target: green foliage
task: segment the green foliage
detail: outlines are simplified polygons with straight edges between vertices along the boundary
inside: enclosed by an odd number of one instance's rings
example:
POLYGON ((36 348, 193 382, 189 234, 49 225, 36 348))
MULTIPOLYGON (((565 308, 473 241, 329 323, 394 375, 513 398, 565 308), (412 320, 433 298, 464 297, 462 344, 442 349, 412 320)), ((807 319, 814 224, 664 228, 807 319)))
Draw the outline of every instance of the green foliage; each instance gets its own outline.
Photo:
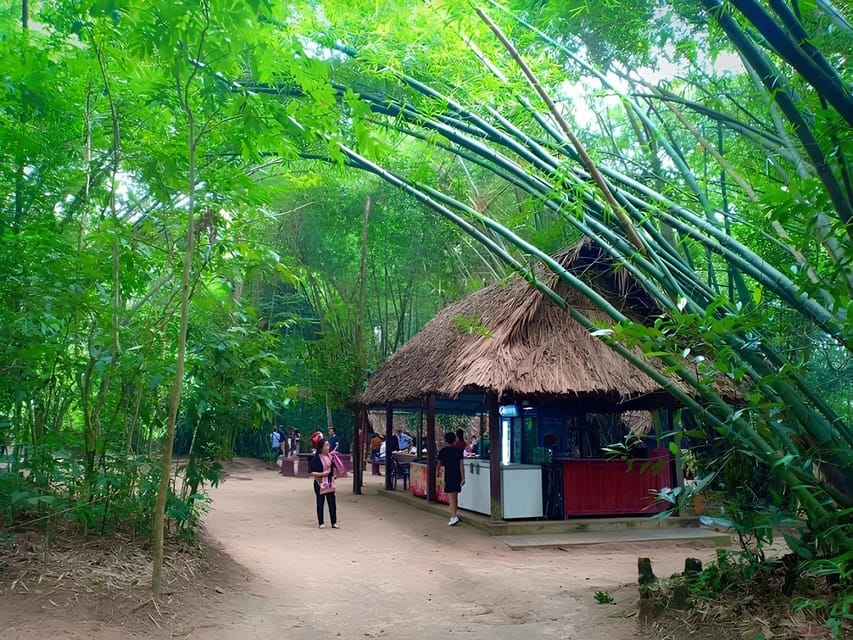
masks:
POLYGON ((759 572, 765 570, 764 565, 756 562, 753 554, 747 550, 734 551, 718 550, 715 562, 708 564, 698 576, 692 591, 697 598, 710 598, 720 593, 734 589, 739 589, 751 583, 759 572))
POLYGON ((624 460, 633 460, 638 452, 637 450, 646 447, 640 437, 632 433, 630 433, 623 437, 622 441, 601 448, 606 455, 613 458, 624 460))
MULTIPOLYGON (((322 101, 315 74, 325 72, 294 57, 298 42, 282 43, 269 22, 258 28, 258 17, 267 10, 254 2, 224 3, 212 0, 199 3, 129 3, 107 8, 98 3, 30 3, 31 17, 40 27, 24 32, 17 22, 19 10, 3 9, 0 54, 7 90, 0 97, 2 119, 0 190, 11 205, 0 212, 0 295, 4 333, 0 343, 0 412, 3 445, 13 445, 0 485, 0 503, 10 524, 46 517, 72 518, 87 532, 125 527, 148 534, 157 493, 158 457, 176 351, 176 256, 183 253, 187 211, 189 109, 195 116, 196 183, 195 253, 191 273, 190 362, 181 413, 188 432, 187 457, 169 500, 169 519, 183 531, 196 521, 205 487, 219 482, 218 457, 232 451, 235 428, 260 428, 293 399, 276 332, 265 327, 242 292, 245 282, 292 279, 291 269, 259 241, 267 218, 268 192, 249 176, 247 167, 272 145, 279 152, 289 150, 279 134, 270 135, 267 123, 285 112, 280 103, 235 92, 223 79, 240 77, 256 60, 285 60, 288 74, 322 101)), ((316 112, 312 124, 328 129, 316 112)))
POLYGON ((461 333, 471 335, 475 333, 483 337, 490 337, 491 333, 488 327, 482 323, 476 314, 472 316, 457 315, 457 316, 453 318, 453 326, 461 333))
MULTIPOLYGON (((594 108, 597 120, 578 133, 600 177, 624 211, 620 218, 601 204, 603 187, 592 185, 593 170, 574 137, 541 118, 541 95, 518 81, 518 65, 496 47, 494 38, 462 10, 448 12, 448 31, 436 30, 428 36, 436 41, 462 29, 476 47, 474 68, 468 50, 460 50, 455 68, 466 68, 468 79, 432 73, 439 57, 408 51, 424 68, 394 59, 374 77, 376 43, 365 44, 354 33, 348 66, 365 72, 356 86, 341 74, 345 87, 355 86, 381 126, 418 141, 438 157, 479 168, 538 206, 597 243, 618 265, 612 280, 624 283, 630 275, 651 299, 645 319, 626 318, 619 302, 601 298, 595 285, 555 265, 541 249, 530 244, 532 225, 505 222, 484 211, 476 186, 463 196, 454 183, 429 185, 345 151, 349 163, 394 183, 460 226, 517 270, 526 268, 513 249, 549 266, 558 283, 586 295, 593 307, 609 316, 605 327, 593 325, 583 309, 571 308, 572 317, 673 393, 677 400, 709 424, 702 437, 721 437, 727 446, 711 467, 730 467, 715 479, 728 493, 741 488, 740 471, 767 477, 768 498, 750 490, 727 513, 743 524, 744 543, 762 545, 773 522, 793 512, 795 503, 829 554, 849 548, 849 518, 837 515, 849 502, 852 434, 843 417, 850 410, 843 399, 830 404, 793 362, 795 339, 779 322, 794 318, 812 345, 824 344, 850 354, 849 322, 845 321, 852 281, 847 266, 849 205, 838 194, 849 171, 847 155, 834 153, 845 112, 821 107, 833 89, 802 77, 780 78, 782 89, 768 88, 742 71, 720 70, 715 63, 734 50, 758 64, 780 51, 754 51, 767 43, 751 31, 739 32, 747 14, 726 21, 734 6, 703 2, 708 12, 692 17, 687 4, 634 3, 631 19, 614 26, 606 6, 568 5, 514 16, 491 5, 550 97, 563 100, 573 73, 581 72, 620 99, 611 109, 594 90, 575 101, 594 108), (662 56, 661 49, 636 47, 634 35, 655 32, 650 15, 673 27, 641 42, 675 42, 675 64, 690 63, 672 82, 651 83, 623 69, 662 56), (605 43, 596 52, 578 45, 592 31, 605 43), (815 479, 816 464, 839 470, 826 481, 815 479), (490 75, 504 86, 498 97, 484 88, 490 75), (768 176, 766 165, 770 149, 777 154, 768 176), (803 113, 820 113, 828 122, 815 121, 803 113), (834 176, 821 171, 824 162, 833 166, 834 176), (814 229, 826 231, 816 245, 814 229)), ((560 305, 559 294, 539 281, 535 284, 560 305)), ((342 17, 338 26, 345 33, 352 24, 342 17)), ((786 22, 792 42, 802 40, 786 22)), ((829 53, 837 50, 838 41, 825 44, 829 53)), ((767 20, 753 28, 770 32, 767 20)))
POLYGON ((594 594, 594 598, 598 604, 615 604, 615 600, 610 594, 605 591, 596 591, 594 594))
MULTIPOLYGON (((573 306, 571 316, 668 391, 703 424, 697 437, 712 443, 707 490, 736 495, 718 515, 734 525, 750 553, 759 557, 776 524, 795 515, 808 531, 788 542, 807 561, 844 558, 850 547, 851 389, 850 150, 847 67, 848 25, 823 3, 809 4, 791 20, 781 3, 757 3, 769 17, 756 21, 743 3, 693 2, 599 2, 484 4, 560 108, 549 114, 491 28, 465 3, 447 2, 159 2, 54 2, 31 6, 38 29, 22 30, 17 9, 0 10, 0 58, 5 90, 0 97, 0 325, 0 419, 4 442, 19 445, 0 481, 0 501, 14 521, 66 512, 88 529, 143 522, 150 512, 170 385, 177 369, 178 298, 190 296, 189 348, 178 430, 185 483, 168 499, 171 517, 191 523, 205 484, 217 482, 216 460, 287 414, 296 400, 328 416, 361 391, 368 370, 382 362, 443 305, 512 272, 522 273, 557 305, 566 286, 586 296, 597 315, 573 306), (642 299, 646 318, 626 317, 621 301, 604 299, 596 286, 548 261, 548 252, 582 237, 592 238, 617 268, 591 278, 624 285, 626 300, 642 299), (188 291, 178 287, 191 195, 195 212, 188 291), (804 46, 821 75, 785 55, 804 46), (542 263, 554 272, 545 282, 529 276, 542 263), (724 62, 747 58, 757 74, 724 62), (346 165, 370 172, 372 177, 343 172, 346 165)), ((460 330, 488 334, 476 319, 460 320, 460 330)))
POLYGON ((822 613, 827 617, 827 626, 832 630, 834 637, 839 638, 853 625, 853 551, 831 559, 818 559, 807 556, 793 548, 801 557, 806 557, 806 561, 802 563, 798 569, 804 576, 818 578, 827 578, 838 587, 838 597, 829 602, 824 598, 818 598, 800 597, 795 600, 794 610, 812 609, 822 613))

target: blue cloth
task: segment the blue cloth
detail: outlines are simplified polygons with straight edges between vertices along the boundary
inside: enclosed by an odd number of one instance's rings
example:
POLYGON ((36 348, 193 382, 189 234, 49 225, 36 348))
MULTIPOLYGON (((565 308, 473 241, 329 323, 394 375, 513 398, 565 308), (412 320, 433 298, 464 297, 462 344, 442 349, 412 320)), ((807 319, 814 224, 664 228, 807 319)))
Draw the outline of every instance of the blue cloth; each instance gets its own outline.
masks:
POLYGON ((281 441, 280 439, 280 435, 277 431, 273 431, 270 436, 271 438, 271 449, 279 449, 281 441))
POLYGON ((334 435, 329 438, 329 448, 330 452, 335 451, 338 446, 339 442, 339 439, 337 435, 334 435))
POLYGON ((399 450, 407 451, 411 446, 413 439, 410 435, 406 433, 402 433, 397 436, 398 440, 399 450))

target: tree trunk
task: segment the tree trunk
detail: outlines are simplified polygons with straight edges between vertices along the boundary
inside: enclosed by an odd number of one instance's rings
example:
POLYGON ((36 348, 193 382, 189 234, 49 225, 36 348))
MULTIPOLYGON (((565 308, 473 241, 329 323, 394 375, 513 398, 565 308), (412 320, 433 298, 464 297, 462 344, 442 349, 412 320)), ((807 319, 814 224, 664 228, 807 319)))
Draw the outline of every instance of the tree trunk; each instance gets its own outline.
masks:
POLYGON ((194 245, 195 166, 196 141, 193 113, 184 101, 182 105, 187 116, 188 124, 189 169, 188 212, 186 235, 186 243, 181 282, 181 312, 178 339, 178 347, 175 374, 169 395, 169 405, 166 434, 163 444, 159 485, 153 520, 153 537, 152 552, 153 560, 151 590, 157 596, 160 591, 164 554, 165 510, 168 494, 176 421, 181 398, 185 363, 188 320, 188 309, 190 298, 190 277, 194 245))

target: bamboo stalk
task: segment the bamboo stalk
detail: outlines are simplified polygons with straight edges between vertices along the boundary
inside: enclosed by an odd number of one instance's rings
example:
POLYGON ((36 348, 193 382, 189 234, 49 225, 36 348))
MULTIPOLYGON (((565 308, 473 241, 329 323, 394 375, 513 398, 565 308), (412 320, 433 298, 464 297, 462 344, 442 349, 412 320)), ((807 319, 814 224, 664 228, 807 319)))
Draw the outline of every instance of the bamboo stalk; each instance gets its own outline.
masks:
POLYGON ((849 126, 853 126, 853 99, 836 72, 808 41, 808 36, 795 17, 783 3, 770 1, 786 25, 796 28, 802 35, 794 34, 800 41, 795 42, 779 27, 768 13, 754 0, 730 0, 731 5, 737 8, 751 23, 778 55, 794 68, 801 76, 808 83, 833 106, 849 126), (806 47, 814 55, 808 56, 801 47, 806 47))
POLYGON ((476 12, 479 16, 498 38, 522 71, 531 86, 546 104, 552 116, 558 124, 562 131, 571 142, 581 159, 585 167, 590 173, 604 197, 624 226, 627 234, 638 251, 646 255, 647 251, 642 241, 635 231, 629 218, 613 195, 606 181, 589 155, 581 141, 577 138, 549 96, 511 42, 506 37, 500 29, 490 19, 483 10, 478 8, 476 12))
MULTIPOLYGON (((414 197, 419 201, 444 216, 487 247, 494 253, 500 257, 530 282, 536 282, 535 277, 529 269, 509 254, 489 237, 436 201, 415 189, 400 177, 376 164, 339 142, 338 147, 344 155, 352 161, 354 166, 374 174, 382 178, 386 181, 400 188, 414 197)), ((563 308, 566 302, 557 294, 541 284, 546 295, 563 308)))
MULTIPOLYGON (((792 281, 750 251, 745 246, 722 233, 717 227, 702 220, 670 200, 654 192, 643 185, 612 170, 602 167, 603 172, 622 181, 625 185, 661 201, 674 213, 684 217, 692 224, 698 226, 704 233, 691 231, 691 236, 709 249, 726 257, 731 257, 740 265, 740 269, 747 272, 758 281, 808 315, 837 338, 844 340, 839 328, 829 329, 835 322, 832 315, 795 286, 792 281), (745 260, 756 263, 756 268, 744 268, 745 260), (711 238, 705 237, 704 232, 710 234, 711 238), (792 295, 790 291, 797 291, 796 295, 792 295), (731 248, 727 252, 724 247, 731 248)), ((518 174, 525 173, 505 157, 488 148, 481 143, 461 136, 447 126, 430 120, 414 112, 394 106, 388 106, 387 101, 384 106, 377 107, 378 111, 404 116, 441 133, 449 139, 482 155, 506 169, 518 170, 518 174)), ((547 164, 538 158, 534 161, 538 167, 549 172, 554 171, 555 161, 547 164)), ((645 207, 649 203, 639 202, 629 194, 625 194, 629 199, 645 207)), ((548 184, 547 189, 553 188, 548 184)))
POLYGON ((789 93, 788 83, 775 71, 766 56, 753 44, 724 7, 721 0, 701 0, 702 4, 711 14, 732 42, 747 59, 759 75, 762 82, 778 104, 785 116, 791 123, 830 199, 849 236, 853 239, 853 208, 846 199, 828 163, 826 158, 811 129, 789 93))

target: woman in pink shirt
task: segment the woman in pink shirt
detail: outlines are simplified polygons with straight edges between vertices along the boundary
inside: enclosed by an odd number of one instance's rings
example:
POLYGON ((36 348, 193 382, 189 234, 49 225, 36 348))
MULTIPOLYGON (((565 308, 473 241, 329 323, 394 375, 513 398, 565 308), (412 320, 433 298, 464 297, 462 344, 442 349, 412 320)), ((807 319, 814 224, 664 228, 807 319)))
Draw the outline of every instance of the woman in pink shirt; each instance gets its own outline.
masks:
POLYGON ((316 454, 309 460, 309 472, 313 479, 314 490, 316 498, 316 503, 318 523, 320 529, 324 528, 324 503, 328 501, 331 527, 335 529, 339 528, 337 524, 335 489, 335 477, 343 473, 343 470, 337 470, 330 454, 329 441, 323 440, 318 443, 316 454))

